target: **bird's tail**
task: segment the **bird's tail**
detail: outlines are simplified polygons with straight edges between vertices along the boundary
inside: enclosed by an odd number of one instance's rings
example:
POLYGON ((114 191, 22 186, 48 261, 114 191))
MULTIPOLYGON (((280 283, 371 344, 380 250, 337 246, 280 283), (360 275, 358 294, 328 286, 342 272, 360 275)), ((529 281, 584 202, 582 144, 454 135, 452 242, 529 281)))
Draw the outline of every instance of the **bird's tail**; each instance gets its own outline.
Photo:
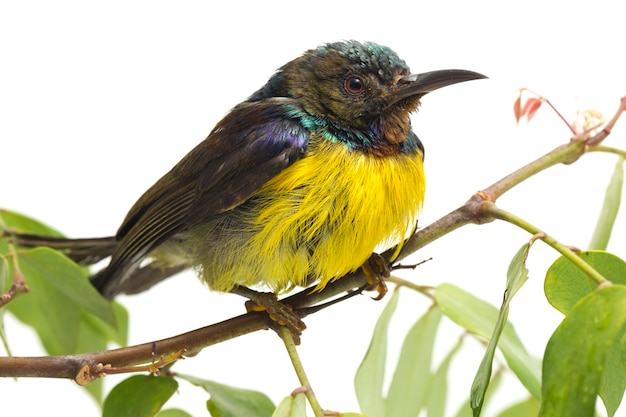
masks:
POLYGON ((138 265, 125 267, 120 269, 110 265, 99 271, 91 277, 91 282, 94 286, 105 298, 112 299, 120 294, 125 294, 129 295, 136 294, 147 290, 156 284, 188 268, 188 265, 165 266, 159 265, 153 261, 145 265, 139 266, 138 265))
POLYGON ((114 236, 98 238, 84 238, 76 239, 15 232, 11 231, 3 231, 4 235, 6 236, 19 246, 28 247, 36 247, 43 246, 58 250, 62 252, 72 260, 82 265, 92 265, 103 259, 112 255, 118 243, 114 236))
MULTIPOLYGON (((121 264, 113 261, 109 265, 93 275, 90 280, 96 289, 106 298, 111 299, 120 294, 136 294, 144 291, 167 278, 180 272, 188 267, 187 265, 167 266, 159 265, 154 262, 139 266, 139 263, 121 264)), ((0 234, 10 239, 14 244, 24 247, 47 247, 61 251, 73 261, 85 266, 92 265, 104 259, 112 256, 119 242, 114 236, 98 238, 82 238, 76 239, 15 232, 4 230, 0 234)))

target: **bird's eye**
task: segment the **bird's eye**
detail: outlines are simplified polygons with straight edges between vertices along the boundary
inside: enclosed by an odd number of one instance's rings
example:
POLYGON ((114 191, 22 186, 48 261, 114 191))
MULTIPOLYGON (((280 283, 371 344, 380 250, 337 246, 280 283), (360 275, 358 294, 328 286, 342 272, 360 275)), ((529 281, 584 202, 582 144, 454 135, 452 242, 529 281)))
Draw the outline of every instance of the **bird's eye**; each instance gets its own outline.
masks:
POLYGON ((345 88, 348 93, 354 95, 361 94, 365 89, 365 85, 362 79, 355 76, 351 76, 346 79, 345 84, 345 88))

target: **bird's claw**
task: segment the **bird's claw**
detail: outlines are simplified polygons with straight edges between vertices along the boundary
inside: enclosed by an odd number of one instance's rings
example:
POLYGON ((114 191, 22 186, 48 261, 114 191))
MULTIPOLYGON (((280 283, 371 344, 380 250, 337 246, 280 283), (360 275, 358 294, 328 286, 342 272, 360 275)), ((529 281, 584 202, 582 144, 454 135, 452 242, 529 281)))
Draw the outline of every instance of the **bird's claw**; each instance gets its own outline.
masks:
POLYGON ((387 262, 382 256, 376 253, 372 253, 370 257, 361 267, 367 278, 368 285, 367 290, 376 290, 379 294, 375 297, 371 298, 375 300, 381 300, 386 294, 388 290, 385 279, 389 277, 391 271, 387 262))
POLYGON ((256 311, 265 311, 270 318, 273 326, 284 326, 289 329, 293 337, 295 345, 300 343, 300 336, 306 328, 305 324, 294 310, 288 305, 281 302, 274 293, 264 293, 258 292, 253 299, 246 301, 245 305, 247 312, 256 311))

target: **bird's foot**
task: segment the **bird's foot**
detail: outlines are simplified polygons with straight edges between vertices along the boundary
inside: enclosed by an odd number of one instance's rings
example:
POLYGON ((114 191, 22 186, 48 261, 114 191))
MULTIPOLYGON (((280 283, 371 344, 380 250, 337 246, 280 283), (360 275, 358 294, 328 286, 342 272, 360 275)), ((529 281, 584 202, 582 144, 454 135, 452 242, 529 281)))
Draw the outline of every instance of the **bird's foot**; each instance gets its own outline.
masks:
POLYGON ((391 271, 387 262, 382 256, 376 253, 372 253, 370 257, 361 267, 367 278, 368 287, 365 290, 376 290, 379 294, 375 297, 371 297, 375 300, 379 300, 383 298, 388 291, 385 279, 389 277, 391 271))
POLYGON ((300 336, 306 328, 306 326, 299 315, 289 305, 282 303, 274 293, 264 292, 258 292, 250 290, 251 292, 244 295, 249 299, 245 304, 247 311, 266 311, 274 326, 283 326, 288 328, 292 335, 295 344, 300 344, 300 336))

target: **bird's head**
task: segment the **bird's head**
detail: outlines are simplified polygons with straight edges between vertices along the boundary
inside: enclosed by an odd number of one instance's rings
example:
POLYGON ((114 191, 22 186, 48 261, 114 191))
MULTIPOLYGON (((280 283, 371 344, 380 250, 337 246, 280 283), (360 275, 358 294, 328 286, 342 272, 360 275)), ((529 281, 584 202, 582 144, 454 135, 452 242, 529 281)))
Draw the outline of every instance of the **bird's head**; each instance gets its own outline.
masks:
POLYGON ((369 42, 346 41, 326 44, 306 52, 300 57, 284 65, 265 86, 249 99, 253 101, 267 97, 289 97, 299 101, 310 115, 321 118, 339 127, 363 132, 370 131, 373 127, 384 130, 388 140, 397 142, 405 140, 410 128, 409 114, 417 109, 424 95, 439 88, 461 82, 484 78, 481 74, 463 70, 442 70, 412 75, 406 63, 390 48, 369 42))

